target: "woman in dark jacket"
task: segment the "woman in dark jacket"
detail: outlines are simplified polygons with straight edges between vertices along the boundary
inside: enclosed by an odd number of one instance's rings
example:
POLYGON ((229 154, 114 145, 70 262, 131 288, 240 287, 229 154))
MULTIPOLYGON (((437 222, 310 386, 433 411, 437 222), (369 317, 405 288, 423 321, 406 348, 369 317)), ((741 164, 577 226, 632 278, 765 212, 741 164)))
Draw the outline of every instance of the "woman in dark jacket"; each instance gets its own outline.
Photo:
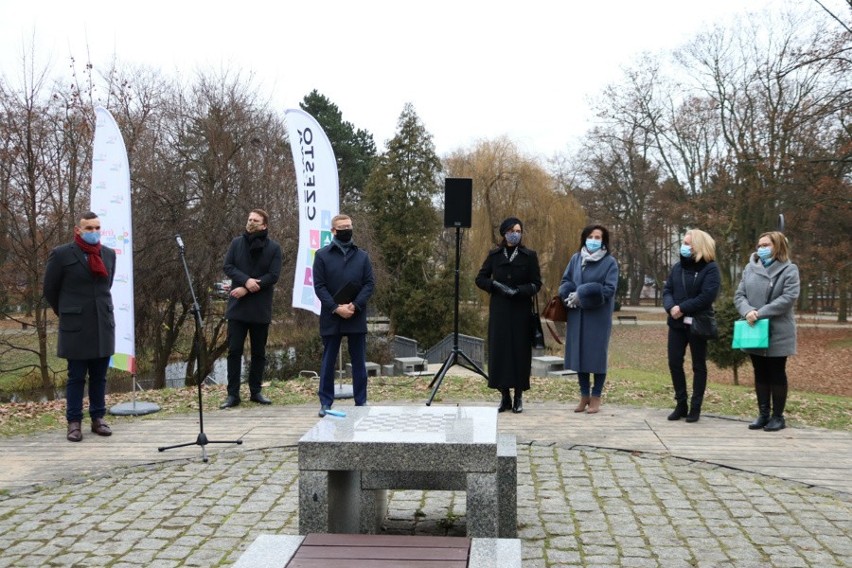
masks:
POLYGON ((715 241, 704 231, 692 228, 684 237, 680 250, 680 261, 673 266, 666 281, 663 292, 663 304, 668 316, 668 362, 675 394, 676 406, 673 412, 668 416, 668 420, 678 420, 685 416, 687 422, 695 422, 699 420, 707 379, 706 355, 708 338, 692 333, 693 316, 711 310, 720 288, 720 273, 715 260, 715 241), (687 345, 690 349, 693 372, 693 392, 689 407, 687 407, 688 394, 684 369, 684 358, 687 345))
POLYGON ((523 411, 522 392, 529 389, 532 351, 531 342, 532 329, 531 324, 532 299, 541 288, 541 273, 536 252, 522 245, 523 226, 520 220, 514 217, 509 217, 501 223, 499 230, 502 239, 498 247, 488 254, 475 280, 477 286, 491 295, 489 311, 488 350, 488 387, 501 390, 502 398, 498 411, 503 412, 510 409, 518 414, 523 411), (514 389, 514 404, 509 392, 514 389))
POLYGON ((581 399, 574 412, 599 413, 607 369, 608 349, 612 326, 612 317, 618 280, 618 264, 611 254, 608 229, 600 225, 590 225, 582 230, 578 252, 573 255, 564 272, 559 289, 559 294, 567 308, 567 331, 565 345, 565 368, 575 370, 578 376, 581 399), (590 374, 594 374, 594 385, 591 384, 590 374))

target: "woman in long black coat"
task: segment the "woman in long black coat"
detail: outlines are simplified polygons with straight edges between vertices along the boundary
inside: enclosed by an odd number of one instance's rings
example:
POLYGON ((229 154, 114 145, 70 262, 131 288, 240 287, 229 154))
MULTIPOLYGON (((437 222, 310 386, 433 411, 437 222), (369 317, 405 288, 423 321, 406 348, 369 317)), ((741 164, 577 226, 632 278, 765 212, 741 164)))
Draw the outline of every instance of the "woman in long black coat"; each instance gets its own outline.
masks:
POLYGON ((532 327, 530 314, 532 310, 533 298, 541 288, 541 273, 536 252, 522 245, 523 226, 520 220, 511 216, 500 224, 501 243, 489 253, 476 278, 476 286, 491 294, 489 313, 488 352, 488 367, 489 387, 501 390, 502 398, 498 411, 503 412, 510 409, 517 414, 523 411, 522 392, 529 389, 532 351, 531 342, 532 327), (514 389, 514 404, 509 389, 514 389))

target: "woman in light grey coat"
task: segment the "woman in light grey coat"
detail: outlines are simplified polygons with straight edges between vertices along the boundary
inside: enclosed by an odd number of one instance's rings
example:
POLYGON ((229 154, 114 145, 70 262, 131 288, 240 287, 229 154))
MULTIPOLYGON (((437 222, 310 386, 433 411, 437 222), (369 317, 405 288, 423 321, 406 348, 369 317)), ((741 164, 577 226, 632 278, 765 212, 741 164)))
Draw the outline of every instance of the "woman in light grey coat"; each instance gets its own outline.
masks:
POLYGON ((787 357, 796 354, 796 327, 793 310, 800 291, 800 283, 798 267, 790 262, 787 241, 782 232, 772 231, 760 235, 756 253, 751 255, 734 298, 734 302, 739 313, 752 325, 759 319, 769 319, 769 347, 765 349, 745 349, 750 355, 755 375, 755 387, 759 412, 757 419, 749 425, 749 429, 762 429, 766 431, 777 431, 786 427, 783 414, 787 396, 788 384, 786 370, 787 357))

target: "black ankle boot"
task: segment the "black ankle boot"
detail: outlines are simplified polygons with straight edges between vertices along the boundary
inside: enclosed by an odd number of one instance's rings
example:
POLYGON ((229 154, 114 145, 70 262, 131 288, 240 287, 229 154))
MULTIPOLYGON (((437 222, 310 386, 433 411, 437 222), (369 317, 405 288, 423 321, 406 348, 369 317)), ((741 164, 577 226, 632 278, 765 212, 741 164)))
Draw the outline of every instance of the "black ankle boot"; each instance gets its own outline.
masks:
POLYGON ((701 406, 693 404, 690 409, 686 417, 685 421, 688 423, 693 423, 698 421, 700 417, 701 410, 701 406))
POLYGON ((764 405, 759 405, 759 415, 753 422, 749 424, 748 428, 752 430, 757 430, 762 429, 770 422, 769 415, 769 405, 768 404, 764 405))
POLYGON ((770 390, 769 385, 762 383, 755 384, 759 413, 758 417, 748 426, 749 429, 754 430, 762 429, 769 423, 770 407, 770 390))
POLYGON ((498 408, 498 412, 502 413, 508 410, 512 409, 512 400, 509 389, 502 389, 502 397, 500 405, 498 408))
POLYGON ((512 409, 513 413, 519 413, 523 412, 522 391, 516 388, 515 393, 514 405, 513 403, 512 409))
POLYGON ((762 430, 769 432, 779 431, 785 428, 785 420, 783 416, 772 416, 768 422, 762 430))
POLYGON ((678 401, 675 408, 673 412, 668 415, 667 419, 671 421, 679 420, 687 415, 688 409, 686 401, 678 401))

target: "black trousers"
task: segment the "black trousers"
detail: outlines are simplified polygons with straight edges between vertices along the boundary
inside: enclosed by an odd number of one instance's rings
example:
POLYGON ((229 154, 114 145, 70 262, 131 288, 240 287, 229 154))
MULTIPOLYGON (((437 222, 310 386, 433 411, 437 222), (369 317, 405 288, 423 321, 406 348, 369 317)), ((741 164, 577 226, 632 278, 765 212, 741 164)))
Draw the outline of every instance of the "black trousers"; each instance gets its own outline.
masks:
POLYGON ((707 367, 706 363, 707 339, 691 335, 689 327, 679 328, 669 327, 668 338, 668 361, 676 402, 686 402, 688 398, 686 379, 684 368, 685 355, 687 346, 689 346, 692 363, 693 376, 692 395, 692 404, 698 406, 702 404, 707 382, 707 367))
POLYGON ((250 394, 254 395, 261 393, 263 375, 266 364, 266 357, 265 353, 268 334, 269 324, 249 323, 236 320, 228 320, 228 354, 227 363, 228 385, 227 390, 229 395, 239 399, 242 365, 242 358, 246 336, 249 336, 251 348, 251 358, 248 378, 250 394))

